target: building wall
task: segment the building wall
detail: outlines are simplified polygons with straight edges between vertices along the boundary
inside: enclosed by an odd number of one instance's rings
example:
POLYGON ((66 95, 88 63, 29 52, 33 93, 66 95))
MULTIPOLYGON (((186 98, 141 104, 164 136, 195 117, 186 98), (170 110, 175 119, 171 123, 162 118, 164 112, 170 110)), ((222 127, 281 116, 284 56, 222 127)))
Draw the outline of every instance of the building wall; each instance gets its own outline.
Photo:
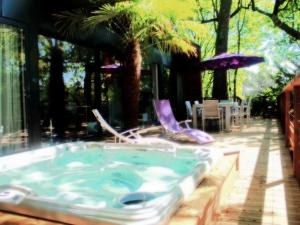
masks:
MULTIPOLYGON (((38 34, 42 34, 51 37, 62 39, 64 38, 60 35, 59 35, 55 27, 51 23, 50 19, 53 9, 57 10, 62 9, 59 0, 47 1, 47 7, 41 5, 42 0, 0 0, 0 23, 5 23, 22 28, 25 34, 25 51, 26 63, 25 84, 26 100, 27 124, 29 135, 29 144, 32 146, 39 145, 40 139, 40 125, 39 96, 38 60, 38 34)), ((107 49, 116 53, 117 54, 122 55, 123 51, 123 45, 121 43, 120 37, 113 33, 109 32, 106 29, 102 28, 91 34, 81 33, 67 41, 93 48, 97 47, 102 49, 107 49)), ((70 4, 75 4, 76 0, 70 0, 70 4)), ((64 8, 68 6, 63 3, 64 8)))
POLYGON ((3 23, 22 28, 24 30, 25 42, 25 52, 26 66, 24 86, 25 90, 25 98, 28 133, 29 137, 29 144, 32 146, 39 145, 40 140, 39 115, 39 104, 38 73, 38 59, 37 36, 38 38, 37 24, 39 20, 39 0, 1 0, 0 5, 0 10, 1 14, 0 19, 0 23, 3 23))

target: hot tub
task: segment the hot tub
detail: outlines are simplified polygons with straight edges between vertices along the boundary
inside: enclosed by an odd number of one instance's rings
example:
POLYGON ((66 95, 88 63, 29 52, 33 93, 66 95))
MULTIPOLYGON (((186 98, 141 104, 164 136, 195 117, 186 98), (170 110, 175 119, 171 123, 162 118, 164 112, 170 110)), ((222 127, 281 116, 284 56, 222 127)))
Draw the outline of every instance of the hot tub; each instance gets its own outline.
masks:
POLYGON ((179 147, 175 148, 170 146, 154 145, 149 146, 137 145, 114 144, 87 142, 78 142, 54 146, 3 157, 0 158, 0 210, 4 210, 67 223, 76 224, 134 224, 139 225, 162 224, 166 223, 182 201, 193 191, 206 174, 223 155, 220 151, 212 151, 199 148, 179 147))

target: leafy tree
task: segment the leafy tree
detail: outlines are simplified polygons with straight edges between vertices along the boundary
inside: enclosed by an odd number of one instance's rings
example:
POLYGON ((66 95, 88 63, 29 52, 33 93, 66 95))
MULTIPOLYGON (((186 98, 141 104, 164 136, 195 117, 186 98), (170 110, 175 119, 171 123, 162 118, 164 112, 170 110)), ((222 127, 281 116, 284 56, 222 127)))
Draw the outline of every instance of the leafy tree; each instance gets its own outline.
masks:
MULTIPOLYGON (((269 77, 269 79, 279 70, 278 66, 285 67, 290 67, 291 64, 294 69, 298 67, 297 62, 299 58, 299 44, 295 38, 282 30, 281 28, 275 25, 270 17, 258 11, 263 11, 271 14, 275 13, 278 18, 296 31, 299 31, 299 3, 296 1, 272 1, 264 0, 260 1, 246 0, 233 0, 230 16, 228 52, 240 52, 251 55, 265 55, 266 60, 265 64, 260 65, 260 73, 269 77), (252 10, 255 5, 255 16, 254 18, 252 10), (240 20, 240 29, 236 27, 240 20)), ((198 1, 199 19, 201 23, 207 24, 207 29, 211 30, 217 26, 218 12, 221 0, 213 0, 211 1, 198 1)), ((251 76, 244 68, 237 71, 228 71, 227 79, 229 79, 231 74, 235 77, 227 84, 234 86, 232 88, 237 90, 232 94, 237 96, 242 94, 243 81, 248 73, 251 76)), ((216 47, 211 43, 207 44, 207 41, 201 41, 202 53, 202 57, 214 55, 212 50, 207 51, 206 49, 213 49, 216 47)), ((209 72, 204 72, 204 92, 209 95, 212 80, 209 72)), ((227 87, 223 81, 224 88, 228 88, 227 87)), ((212 37, 216 37, 216 34, 212 34, 212 37)))
MULTIPOLYGON (((246 10, 242 10, 244 11, 240 13, 239 14, 237 17, 236 27, 237 39, 237 53, 240 53, 242 38, 242 32, 244 28, 245 22, 246 10)), ((238 70, 237 68, 234 72, 233 85, 233 99, 236 100, 237 96, 237 82, 238 70)))
MULTIPOLYGON (((216 45, 218 21, 227 22, 224 18, 220 20, 221 10, 225 7, 220 7, 222 2, 228 7, 228 0, 195 1, 197 5, 190 1, 172 1, 172 5, 167 0, 157 1, 134 0, 136 1, 108 1, 114 4, 104 5, 94 12, 87 10, 68 12, 63 20, 62 29, 67 28, 76 32, 80 23, 84 28, 97 29, 98 24, 103 24, 122 38, 124 50, 121 62, 125 67, 123 97, 125 113, 124 117, 128 122, 126 126, 135 126, 129 123, 134 124, 137 117, 136 106, 139 93, 139 71, 141 59, 150 47, 156 46, 165 51, 173 50, 166 46, 167 41, 172 42, 179 40, 187 46, 191 43, 185 40, 191 40, 201 47, 201 58, 211 57, 217 52, 216 45), (198 9, 198 19, 193 18, 193 9, 198 9), (135 62, 133 56, 134 50, 140 59, 135 62), (132 47, 135 39, 138 51, 132 47), (201 27, 198 22, 202 23, 201 27)), ((214 81, 222 83, 222 89, 217 89, 222 95, 227 91, 228 85, 233 87, 233 96, 241 96, 243 87, 249 85, 249 79, 260 81, 268 79, 276 74, 280 74, 284 77, 289 77, 283 72, 290 67, 294 68, 291 74, 299 67, 299 44, 297 36, 299 29, 299 3, 295 0, 232 0, 230 14, 226 16, 229 20, 228 47, 228 52, 240 52, 251 55, 264 55, 267 63, 259 65, 258 79, 244 68, 237 71, 228 71, 225 77, 216 76, 214 81), (292 33, 288 32, 290 29, 285 30, 287 26, 292 29, 292 33)), ((209 70, 203 73, 203 95, 207 97, 212 94, 213 76, 209 70)), ((261 82, 256 84, 256 89, 251 94, 256 94, 275 82, 267 82, 263 86, 261 82)), ((102 4, 101 0, 94 0, 94 6, 102 4)), ((192 55, 194 50, 186 50, 182 50, 192 55)), ((179 47, 174 51, 181 51, 179 47)))
POLYGON ((255 0, 251 0, 250 6, 252 10, 261 14, 269 18, 273 23, 277 27, 285 32, 291 37, 297 40, 300 40, 300 30, 299 32, 300 24, 300 4, 298 0, 286 0, 264 1, 260 1, 255 0))
POLYGON ((124 47, 124 53, 122 59, 122 65, 124 70, 123 79, 123 110, 125 126, 127 128, 136 126, 138 121, 138 106, 140 91, 140 81, 142 57, 142 49, 154 46, 164 51, 181 52, 185 53, 189 55, 195 54, 195 49, 188 40, 186 35, 183 31, 187 31, 180 19, 182 19, 193 12, 193 1, 174 1, 171 6, 168 1, 156 1, 136 0, 103 5, 97 10, 87 14, 81 14, 69 12, 65 14, 59 15, 64 23, 60 23, 62 29, 68 28, 70 30, 74 30, 78 29, 78 24, 83 24, 82 28, 91 29, 96 29, 99 24, 103 24, 109 27, 110 30, 118 34, 122 39, 124 47))
MULTIPOLYGON (((215 45, 214 47, 215 51, 215 55, 217 55, 228 51, 228 41, 230 26, 229 20, 238 14, 243 7, 241 0, 237 1, 227 0, 213 0, 209 3, 205 3, 201 1, 197 1, 199 9, 199 21, 202 23, 214 23, 214 28, 216 33, 215 38, 215 45), (233 6, 235 6, 234 10, 232 10, 233 6)), ((227 71, 223 69, 221 70, 215 70, 213 77, 212 97, 219 99, 228 99, 227 71)))
MULTIPOLYGON (((221 0, 220 3, 220 7, 218 12, 217 13, 217 21, 216 38, 215 51, 216 55, 226 52, 227 52, 228 48, 229 23, 232 0, 221 0)), ((227 99, 228 97, 227 84, 227 71, 223 69, 219 70, 215 70, 214 73, 214 78, 213 85, 212 96, 217 99, 227 99)))

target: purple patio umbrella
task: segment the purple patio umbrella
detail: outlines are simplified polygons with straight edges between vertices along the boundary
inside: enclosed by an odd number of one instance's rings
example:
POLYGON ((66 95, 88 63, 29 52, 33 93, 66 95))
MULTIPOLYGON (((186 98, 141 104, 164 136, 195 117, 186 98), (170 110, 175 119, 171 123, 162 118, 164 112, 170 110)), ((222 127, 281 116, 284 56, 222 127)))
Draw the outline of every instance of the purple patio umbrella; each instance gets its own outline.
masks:
POLYGON ((110 73, 115 71, 120 68, 121 64, 120 66, 120 63, 113 63, 115 64, 110 64, 101 66, 101 70, 106 73, 110 73))
POLYGON ((201 70, 206 70, 225 69, 236 69, 238 68, 250 66, 264 61, 264 57, 252 56, 248 56, 241 54, 237 54, 223 53, 207 60, 200 62, 199 67, 200 65, 201 70))

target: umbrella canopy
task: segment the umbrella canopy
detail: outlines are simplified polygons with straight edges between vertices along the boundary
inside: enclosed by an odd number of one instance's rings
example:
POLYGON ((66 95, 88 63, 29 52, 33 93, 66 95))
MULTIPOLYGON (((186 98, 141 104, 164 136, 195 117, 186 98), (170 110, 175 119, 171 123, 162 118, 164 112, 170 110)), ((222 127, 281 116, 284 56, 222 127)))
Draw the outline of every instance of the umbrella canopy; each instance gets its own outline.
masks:
POLYGON ((110 64, 101 66, 101 70, 106 73, 111 73, 115 71, 120 68, 121 64, 120 66, 120 63, 113 63, 115 64, 110 64))
POLYGON ((218 55, 210 59, 200 62, 199 67, 200 65, 201 70, 206 70, 225 69, 236 69, 238 68, 250 66, 264 61, 264 57, 252 56, 248 56, 241 54, 234 54, 225 53, 218 55))

